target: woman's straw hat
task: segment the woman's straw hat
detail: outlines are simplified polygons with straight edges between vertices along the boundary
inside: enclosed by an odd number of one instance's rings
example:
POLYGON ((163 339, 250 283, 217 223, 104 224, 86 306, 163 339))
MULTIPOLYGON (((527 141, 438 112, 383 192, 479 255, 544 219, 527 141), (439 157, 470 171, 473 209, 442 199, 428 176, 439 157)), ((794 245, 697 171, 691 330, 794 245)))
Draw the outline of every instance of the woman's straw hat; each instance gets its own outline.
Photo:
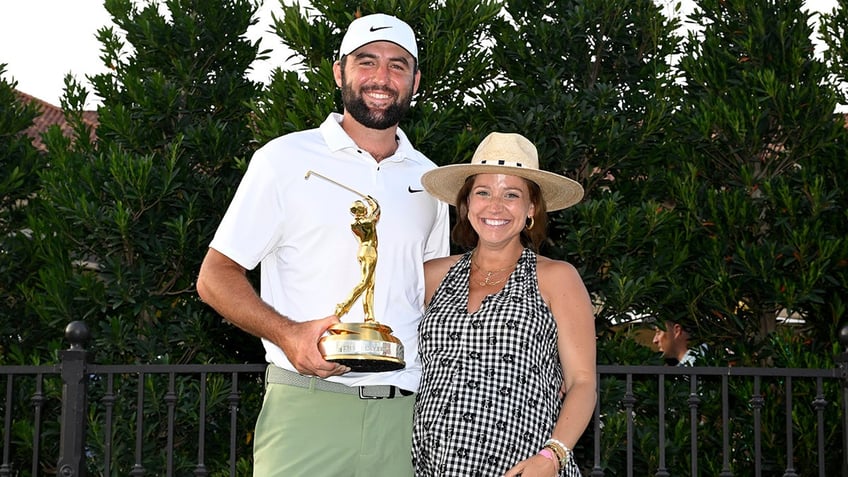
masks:
POLYGON ((469 164, 457 164, 442 166, 424 173, 421 180, 423 186, 431 195, 448 204, 455 205, 456 196, 466 179, 473 175, 482 173, 503 174, 519 176, 536 183, 541 189, 548 211, 555 211, 569 207, 577 203, 582 199, 584 191, 578 182, 557 174, 539 169, 537 148, 527 139, 519 134, 494 132, 490 134, 479 144, 469 164))

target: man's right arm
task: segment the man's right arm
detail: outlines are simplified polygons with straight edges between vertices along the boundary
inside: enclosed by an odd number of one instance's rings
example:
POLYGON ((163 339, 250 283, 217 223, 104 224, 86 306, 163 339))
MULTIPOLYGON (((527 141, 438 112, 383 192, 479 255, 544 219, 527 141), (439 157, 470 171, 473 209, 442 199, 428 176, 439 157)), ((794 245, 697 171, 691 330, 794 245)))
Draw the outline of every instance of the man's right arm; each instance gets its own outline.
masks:
POLYGON ((303 322, 296 322, 282 315, 261 299, 247 278, 245 269, 230 258, 214 249, 210 248, 201 266, 197 281, 198 294, 204 302, 210 305, 224 318, 245 331, 259 337, 267 339, 280 347, 297 370, 302 374, 323 377, 342 374, 348 371, 346 367, 324 360, 317 346, 318 341, 328 327, 339 321, 335 314, 322 319, 303 322))

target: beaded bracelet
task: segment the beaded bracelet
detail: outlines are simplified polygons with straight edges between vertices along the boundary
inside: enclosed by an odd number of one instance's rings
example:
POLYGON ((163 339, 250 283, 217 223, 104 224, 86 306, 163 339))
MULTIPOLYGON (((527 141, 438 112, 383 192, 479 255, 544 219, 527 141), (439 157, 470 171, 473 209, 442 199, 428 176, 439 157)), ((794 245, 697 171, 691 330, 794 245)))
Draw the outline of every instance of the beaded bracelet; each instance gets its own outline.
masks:
POLYGON ((572 453, 571 449, 566 446, 561 442, 554 438, 550 438, 545 442, 544 447, 550 448, 557 456, 559 460, 560 464, 560 469, 566 466, 571 453, 572 453))
POLYGON ((555 458, 556 458, 558 464, 561 464, 562 461, 564 456, 562 449, 552 444, 547 444, 544 448, 548 449, 553 453, 555 458))

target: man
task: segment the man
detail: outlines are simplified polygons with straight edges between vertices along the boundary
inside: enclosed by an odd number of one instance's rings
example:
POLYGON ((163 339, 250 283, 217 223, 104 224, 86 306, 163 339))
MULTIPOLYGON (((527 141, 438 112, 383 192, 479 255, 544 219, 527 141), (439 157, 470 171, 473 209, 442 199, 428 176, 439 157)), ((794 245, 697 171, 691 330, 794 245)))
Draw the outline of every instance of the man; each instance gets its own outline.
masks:
MULTIPOLYGON (((297 132, 272 140, 256 152, 202 263, 197 285, 200 297, 233 324, 261 338, 269 362, 263 406, 255 428, 254 475, 258 477, 283 476, 411 476, 411 437, 412 409, 420 375, 417 328, 423 308, 423 262, 449 253, 447 207, 423 192, 419 176, 436 165, 414 149, 398 126, 419 86, 418 49, 412 28, 397 18, 377 13, 354 20, 344 36, 334 70, 335 81, 342 91, 344 114, 332 113, 318 129, 297 132), (404 346, 405 369, 384 372, 350 372, 349 367, 322 359, 317 342, 330 326, 340 321, 333 310, 361 279, 357 239, 351 232, 350 206, 358 197, 354 190, 378 200, 382 215, 377 225, 380 247, 376 266, 374 308, 377 321, 389 326, 404 346), (256 295, 244 272, 261 264, 261 297, 256 295), (307 179, 311 171, 324 177, 307 179)), ((362 307, 352 307, 345 322, 364 322, 362 307)))
POLYGON ((693 366, 695 362, 696 356, 689 346, 689 342, 691 338, 690 334, 681 324, 671 321, 665 321, 665 329, 655 325, 655 332, 652 342, 662 354, 668 364, 680 366, 693 366))

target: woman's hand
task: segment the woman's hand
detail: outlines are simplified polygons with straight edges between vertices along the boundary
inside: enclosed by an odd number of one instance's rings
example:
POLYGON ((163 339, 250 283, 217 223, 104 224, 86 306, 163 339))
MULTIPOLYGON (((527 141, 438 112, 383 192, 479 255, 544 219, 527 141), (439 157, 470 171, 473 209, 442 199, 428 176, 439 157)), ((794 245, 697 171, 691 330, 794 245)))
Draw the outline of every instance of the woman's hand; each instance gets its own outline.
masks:
POLYGON ((555 477, 558 472, 558 466, 556 462, 539 454, 533 456, 520 462, 506 472, 505 477, 555 477))

